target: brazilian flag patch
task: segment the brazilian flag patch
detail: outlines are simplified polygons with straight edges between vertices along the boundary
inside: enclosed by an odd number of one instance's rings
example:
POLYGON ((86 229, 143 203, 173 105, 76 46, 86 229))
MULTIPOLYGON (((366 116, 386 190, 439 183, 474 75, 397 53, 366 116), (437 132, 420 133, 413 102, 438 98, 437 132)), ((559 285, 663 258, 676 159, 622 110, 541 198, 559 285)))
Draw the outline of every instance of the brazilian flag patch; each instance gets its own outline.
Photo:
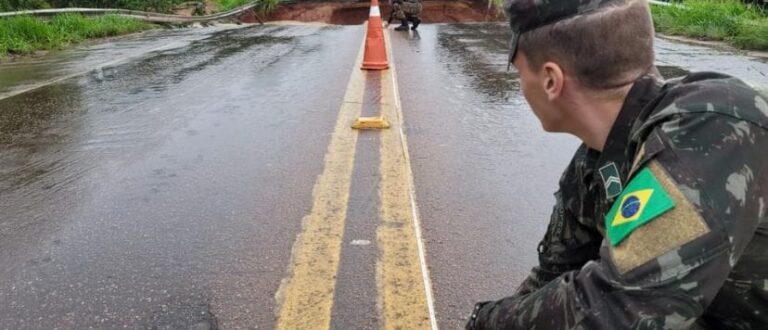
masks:
POLYGON ((605 218, 608 237, 612 246, 616 246, 633 231, 637 228, 661 215, 675 206, 674 202, 663 188, 653 174, 648 168, 644 168, 633 178, 623 191, 617 198, 610 211, 605 218))

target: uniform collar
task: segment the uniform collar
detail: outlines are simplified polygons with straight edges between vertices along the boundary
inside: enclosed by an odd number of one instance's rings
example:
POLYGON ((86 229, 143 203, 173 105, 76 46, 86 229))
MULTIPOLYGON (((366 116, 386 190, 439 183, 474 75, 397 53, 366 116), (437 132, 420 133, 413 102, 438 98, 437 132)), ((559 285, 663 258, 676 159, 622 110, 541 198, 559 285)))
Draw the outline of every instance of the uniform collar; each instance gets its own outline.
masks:
POLYGON ((636 143, 631 143, 630 138, 634 126, 643 116, 645 106, 659 94, 662 85, 661 76, 654 65, 642 76, 636 80, 626 97, 621 109, 612 127, 600 156, 596 164, 596 169, 600 176, 602 187, 602 192, 605 201, 610 202, 621 193, 626 182, 628 173, 637 147, 636 143))

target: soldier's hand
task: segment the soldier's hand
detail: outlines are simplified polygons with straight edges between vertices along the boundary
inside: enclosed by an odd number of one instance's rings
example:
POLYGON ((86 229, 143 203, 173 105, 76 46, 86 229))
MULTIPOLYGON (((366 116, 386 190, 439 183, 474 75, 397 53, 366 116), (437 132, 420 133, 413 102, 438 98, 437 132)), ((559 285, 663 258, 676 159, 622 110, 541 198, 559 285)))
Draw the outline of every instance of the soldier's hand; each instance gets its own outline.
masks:
POLYGON ((490 303, 492 303, 492 301, 486 301, 482 302, 476 303, 465 327, 466 330, 478 330, 477 318, 481 308, 490 303))

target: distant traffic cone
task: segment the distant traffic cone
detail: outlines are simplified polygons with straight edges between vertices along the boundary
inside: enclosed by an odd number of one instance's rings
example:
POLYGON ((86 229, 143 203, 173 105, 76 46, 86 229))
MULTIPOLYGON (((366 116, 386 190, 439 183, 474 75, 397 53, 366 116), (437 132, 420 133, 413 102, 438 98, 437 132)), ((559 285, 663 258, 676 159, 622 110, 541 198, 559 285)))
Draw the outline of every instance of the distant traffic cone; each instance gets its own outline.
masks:
POLYGON ((378 0, 371 0, 370 15, 368 22, 367 33, 364 56, 362 67, 365 70, 383 70, 388 69, 388 63, 382 27, 382 22, 378 0))

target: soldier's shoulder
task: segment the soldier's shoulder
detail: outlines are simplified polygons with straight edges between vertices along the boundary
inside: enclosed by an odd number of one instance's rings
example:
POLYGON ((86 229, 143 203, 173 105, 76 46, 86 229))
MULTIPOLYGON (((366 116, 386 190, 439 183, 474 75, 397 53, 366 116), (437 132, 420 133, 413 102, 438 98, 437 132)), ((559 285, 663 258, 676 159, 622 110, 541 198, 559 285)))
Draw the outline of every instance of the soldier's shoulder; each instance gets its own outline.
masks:
POLYGON ((745 121, 768 130, 768 94, 763 93, 749 84, 738 78, 724 74, 711 72, 696 72, 680 78, 668 81, 662 88, 662 96, 651 116, 650 121, 656 121, 673 120, 675 116, 709 114, 713 117, 720 116, 727 116, 741 121, 745 121))
POLYGON ((652 159, 660 159, 659 165, 680 180, 687 176, 692 181, 684 184, 689 187, 696 185, 697 178, 707 177, 711 183, 716 185, 728 180, 729 176, 746 168, 753 173, 762 168, 766 160, 764 151, 768 146, 768 99, 742 80, 727 75, 712 73, 695 73, 670 82, 664 86, 660 97, 656 100, 651 114, 633 136, 639 147, 634 159, 631 173, 635 173, 652 159))
MULTIPOLYGON (((712 200, 726 201, 733 204, 732 208, 714 207, 710 209, 720 211, 744 208, 744 201, 733 196, 748 196, 751 192, 760 190, 759 185, 765 185, 766 181, 749 179, 736 183, 742 176, 746 178, 759 177, 768 169, 765 165, 768 159, 764 151, 768 146, 768 103, 766 97, 739 79, 719 74, 704 73, 687 76, 669 86, 650 118, 644 124, 647 128, 638 134, 639 151, 634 160, 632 173, 636 172, 652 159, 657 161, 659 168, 673 176, 675 185, 681 185, 690 199, 696 203, 703 202, 697 191, 705 191, 712 200)), ((719 202, 721 206, 727 203, 719 202)))
MULTIPOLYGON (((625 280, 649 281, 659 283, 690 273, 699 266, 703 251, 709 254, 708 258, 715 255, 729 257, 730 246, 744 241, 730 241, 745 228, 744 215, 759 214, 763 202, 751 197, 764 190, 765 181, 758 179, 767 168, 764 150, 768 145, 768 101, 742 80, 725 75, 710 73, 698 73, 668 82, 652 105, 654 110, 643 124, 647 129, 636 132, 636 142, 640 145, 634 159, 631 178, 605 219, 611 262, 625 280)), ((703 276, 703 271, 695 276, 703 276)))

